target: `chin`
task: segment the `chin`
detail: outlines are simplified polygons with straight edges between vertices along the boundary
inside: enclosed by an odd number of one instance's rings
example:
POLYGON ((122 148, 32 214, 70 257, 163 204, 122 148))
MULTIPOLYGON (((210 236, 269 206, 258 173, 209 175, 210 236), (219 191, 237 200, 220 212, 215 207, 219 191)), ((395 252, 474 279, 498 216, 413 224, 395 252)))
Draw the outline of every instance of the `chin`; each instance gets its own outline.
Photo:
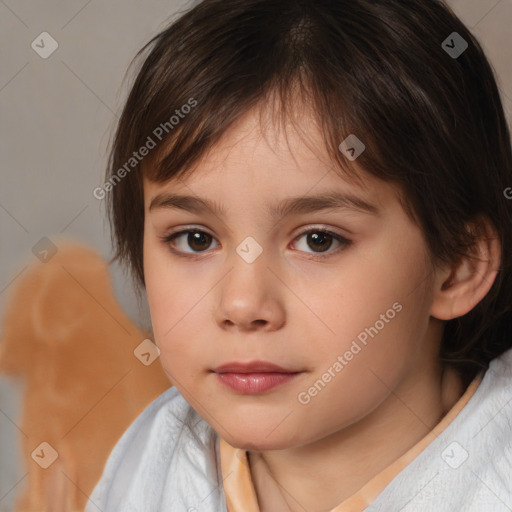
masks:
POLYGON ((288 432, 284 431, 277 433, 276 431, 272 432, 272 429, 259 429, 255 431, 254 429, 242 428, 238 427, 235 429, 229 429, 229 433, 220 429, 216 430, 217 434, 229 444, 235 448, 251 451, 258 452, 270 450, 281 450, 290 448, 304 443, 304 439, 293 439, 288 432))
POLYGON ((272 450, 282 450, 290 447, 290 442, 269 441, 268 439, 246 436, 244 438, 230 437, 222 437, 226 442, 235 448, 236 448, 253 452, 260 452, 272 450))

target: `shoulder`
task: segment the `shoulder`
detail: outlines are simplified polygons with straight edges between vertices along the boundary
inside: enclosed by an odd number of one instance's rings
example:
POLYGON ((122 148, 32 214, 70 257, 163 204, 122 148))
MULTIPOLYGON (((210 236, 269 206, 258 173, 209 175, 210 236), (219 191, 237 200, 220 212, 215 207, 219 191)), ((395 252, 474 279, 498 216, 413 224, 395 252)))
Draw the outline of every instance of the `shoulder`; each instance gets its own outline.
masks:
POLYGON ((512 507, 512 370, 512 349, 510 349, 492 361, 479 388, 480 392, 473 408, 474 419, 472 427, 468 429, 468 443, 470 450, 479 456, 473 458, 478 462, 474 466, 475 478, 477 474, 483 480, 474 482, 483 494, 492 493, 499 497, 507 497, 506 504, 512 507), (486 488, 486 482, 489 483, 490 488, 486 488))
POLYGON ((192 451, 203 455, 205 459, 210 458, 215 434, 209 425, 197 414, 175 387, 170 387, 147 406, 122 435, 110 454, 101 478, 94 489, 84 512, 96 512, 98 507, 102 510, 130 511, 135 510, 159 510, 162 494, 166 493, 167 476, 179 458, 187 460, 186 453, 192 451))
POLYGON ((457 495, 461 508, 470 512, 490 509, 494 511, 511 510, 503 504, 512 505, 512 445, 511 441, 512 423, 512 348, 491 361, 491 362, 473 396, 452 423, 438 439, 436 449, 439 459, 439 474, 452 489, 452 496, 457 495))
POLYGON ((512 445, 511 441, 512 427, 512 348, 491 362, 475 394, 451 430, 441 453, 445 465, 444 472, 459 489, 461 507, 469 512, 478 512, 482 510, 509 511, 512 504, 512 445))
POLYGON ((481 512, 486 509, 495 512, 510 512, 512 504, 512 445, 511 441, 512 425, 512 348, 492 361, 473 395, 452 422, 403 470, 396 476, 367 510, 374 512, 381 512, 393 507, 402 507, 404 511, 426 512, 432 510, 446 511, 461 510, 468 512, 481 512))
POLYGON ((156 441, 165 443, 165 438, 161 437, 155 438, 156 432, 160 430, 162 426, 176 427, 165 431, 171 437, 174 430, 181 425, 190 409, 189 405, 175 387, 170 387, 148 405, 126 430, 116 444, 111 453, 105 468, 106 476, 111 476, 109 469, 116 469, 121 463, 124 467, 129 462, 138 462, 147 447, 156 441))

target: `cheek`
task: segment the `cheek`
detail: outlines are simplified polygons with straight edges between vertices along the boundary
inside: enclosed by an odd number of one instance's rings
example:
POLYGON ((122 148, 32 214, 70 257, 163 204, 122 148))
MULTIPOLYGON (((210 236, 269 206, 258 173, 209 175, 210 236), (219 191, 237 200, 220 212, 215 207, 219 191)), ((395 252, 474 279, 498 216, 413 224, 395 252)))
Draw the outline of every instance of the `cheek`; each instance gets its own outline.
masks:
POLYGON ((401 256, 389 248, 388 257, 362 261, 359 266, 344 269, 340 276, 325 282, 326 286, 315 295, 309 296, 308 305, 323 322, 318 322, 320 335, 316 337, 315 352, 311 354, 318 379, 341 355, 346 362, 344 369, 334 380, 343 381, 351 386, 350 377, 369 386, 380 378, 385 382, 407 371, 408 363, 414 359, 428 326, 428 302, 424 301, 425 268, 421 266, 422 256, 416 255, 412 258, 401 256))
POLYGON ((207 313, 200 309, 205 306, 199 299, 208 291, 186 286, 182 278, 178 279, 170 274, 169 266, 150 265, 152 260, 148 260, 148 270, 146 280, 146 289, 155 342, 160 350, 160 360, 165 370, 176 375, 178 380, 195 366, 204 354, 204 347, 201 347, 201 342, 204 338, 204 327, 197 320, 198 315, 203 316, 207 313))
MULTIPOLYGON (((148 242, 144 247, 144 267, 147 297, 155 341, 160 351, 160 360, 171 381, 175 378, 176 382, 188 382, 196 374, 201 363, 205 361, 204 332, 204 325, 197 321, 198 317, 205 318, 208 312, 204 310, 208 300, 200 300, 211 288, 207 279, 197 279, 197 271, 190 275, 187 265, 172 264, 171 259, 165 248, 158 247, 156 242, 148 242)), ((194 272, 191 264, 190 273, 194 272)))
MULTIPOLYGON (((367 416, 389 397, 393 385, 389 386, 389 382, 382 383, 366 365, 349 365, 313 398, 311 398, 309 414, 314 415, 316 424, 323 425, 325 435, 341 428, 345 428, 367 416)), ((395 380, 392 369, 386 368, 387 381, 395 380)))
POLYGON ((181 311, 186 309, 192 299, 194 287, 185 286, 183 273, 171 264, 171 258, 167 251, 156 241, 145 241, 144 248, 144 271, 147 297, 154 329, 161 335, 168 332, 185 312, 180 315, 181 311))
POLYGON ((300 390, 302 401, 310 400, 304 411, 315 417, 315 424, 322 425, 325 435, 340 427, 339 421, 343 421, 342 428, 362 419, 387 399, 393 390, 408 372, 410 364, 414 361, 415 346, 408 338, 411 331, 407 328, 409 322, 405 317, 408 313, 404 307, 377 335, 367 337, 366 344, 349 336, 345 338, 338 338, 337 342, 321 346, 319 351, 315 350, 314 372, 300 390))
MULTIPOLYGON (((382 314, 394 324, 397 318, 407 316, 397 311, 400 306, 420 300, 419 292, 423 292, 427 271, 423 256, 421 239, 408 233, 408 246, 407 251, 401 244, 400 240, 383 236, 380 243, 376 243, 374 248, 359 254, 348 266, 343 268, 341 276, 326 281, 327 287, 323 293, 323 297, 318 296, 319 310, 327 312, 328 316, 326 320, 333 319, 333 329, 345 325, 351 329, 350 335, 355 336, 366 327, 377 322, 382 325, 381 316, 382 314)), ((385 330, 390 325, 384 320, 385 330)))

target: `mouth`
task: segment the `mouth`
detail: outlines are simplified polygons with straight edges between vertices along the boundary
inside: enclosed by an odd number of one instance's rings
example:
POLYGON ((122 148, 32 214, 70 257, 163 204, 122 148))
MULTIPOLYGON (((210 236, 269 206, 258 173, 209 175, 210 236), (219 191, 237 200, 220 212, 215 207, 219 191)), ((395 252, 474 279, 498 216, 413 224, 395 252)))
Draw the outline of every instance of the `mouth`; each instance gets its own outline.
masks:
POLYGON ((262 361, 254 361, 250 362, 233 362, 222 365, 212 370, 217 376, 218 380, 224 385, 236 392, 244 394, 259 394, 291 381, 303 372, 300 371, 288 369, 270 362, 262 361))
POLYGON ((264 361, 251 361, 247 362, 230 362, 217 367, 211 371, 217 373, 300 373, 298 370, 288 369, 270 362, 264 361))

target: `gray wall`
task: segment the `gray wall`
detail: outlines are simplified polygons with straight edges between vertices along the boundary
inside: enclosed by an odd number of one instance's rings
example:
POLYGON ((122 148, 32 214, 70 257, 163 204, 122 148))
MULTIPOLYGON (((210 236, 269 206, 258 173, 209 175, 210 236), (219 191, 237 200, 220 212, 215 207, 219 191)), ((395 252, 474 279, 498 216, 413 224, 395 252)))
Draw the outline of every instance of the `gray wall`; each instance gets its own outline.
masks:
MULTIPOLYGON (((110 240, 102 202, 93 197, 92 190, 103 182, 107 143, 126 92, 121 85, 128 64, 137 51, 149 38, 166 25, 178 10, 192 4, 176 0, 86 0, 60 1, 0 0, 0 168, 2 185, 0 189, 0 313, 4 306, 9 288, 35 258, 31 248, 45 235, 57 243, 65 239, 80 241, 95 248, 106 260, 111 254, 110 240), (31 48, 32 41, 45 30, 58 42, 58 49, 45 60, 31 48)), ((449 3, 480 40, 498 73, 508 115, 512 117, 512 36, 509 28, 512 24, 512 0, 451 0, 449 3)), ((0 377, 0 511, 12 511, 17 482, 24 475, 17 462, 16 422, 19 417, 19 397, 22 390, 19 384, 0 377)), ((113 276, 117 298, 133 320, 142 324, 148 321, 147 311, 139 312, 129 283, 116 267, 113 276)))

